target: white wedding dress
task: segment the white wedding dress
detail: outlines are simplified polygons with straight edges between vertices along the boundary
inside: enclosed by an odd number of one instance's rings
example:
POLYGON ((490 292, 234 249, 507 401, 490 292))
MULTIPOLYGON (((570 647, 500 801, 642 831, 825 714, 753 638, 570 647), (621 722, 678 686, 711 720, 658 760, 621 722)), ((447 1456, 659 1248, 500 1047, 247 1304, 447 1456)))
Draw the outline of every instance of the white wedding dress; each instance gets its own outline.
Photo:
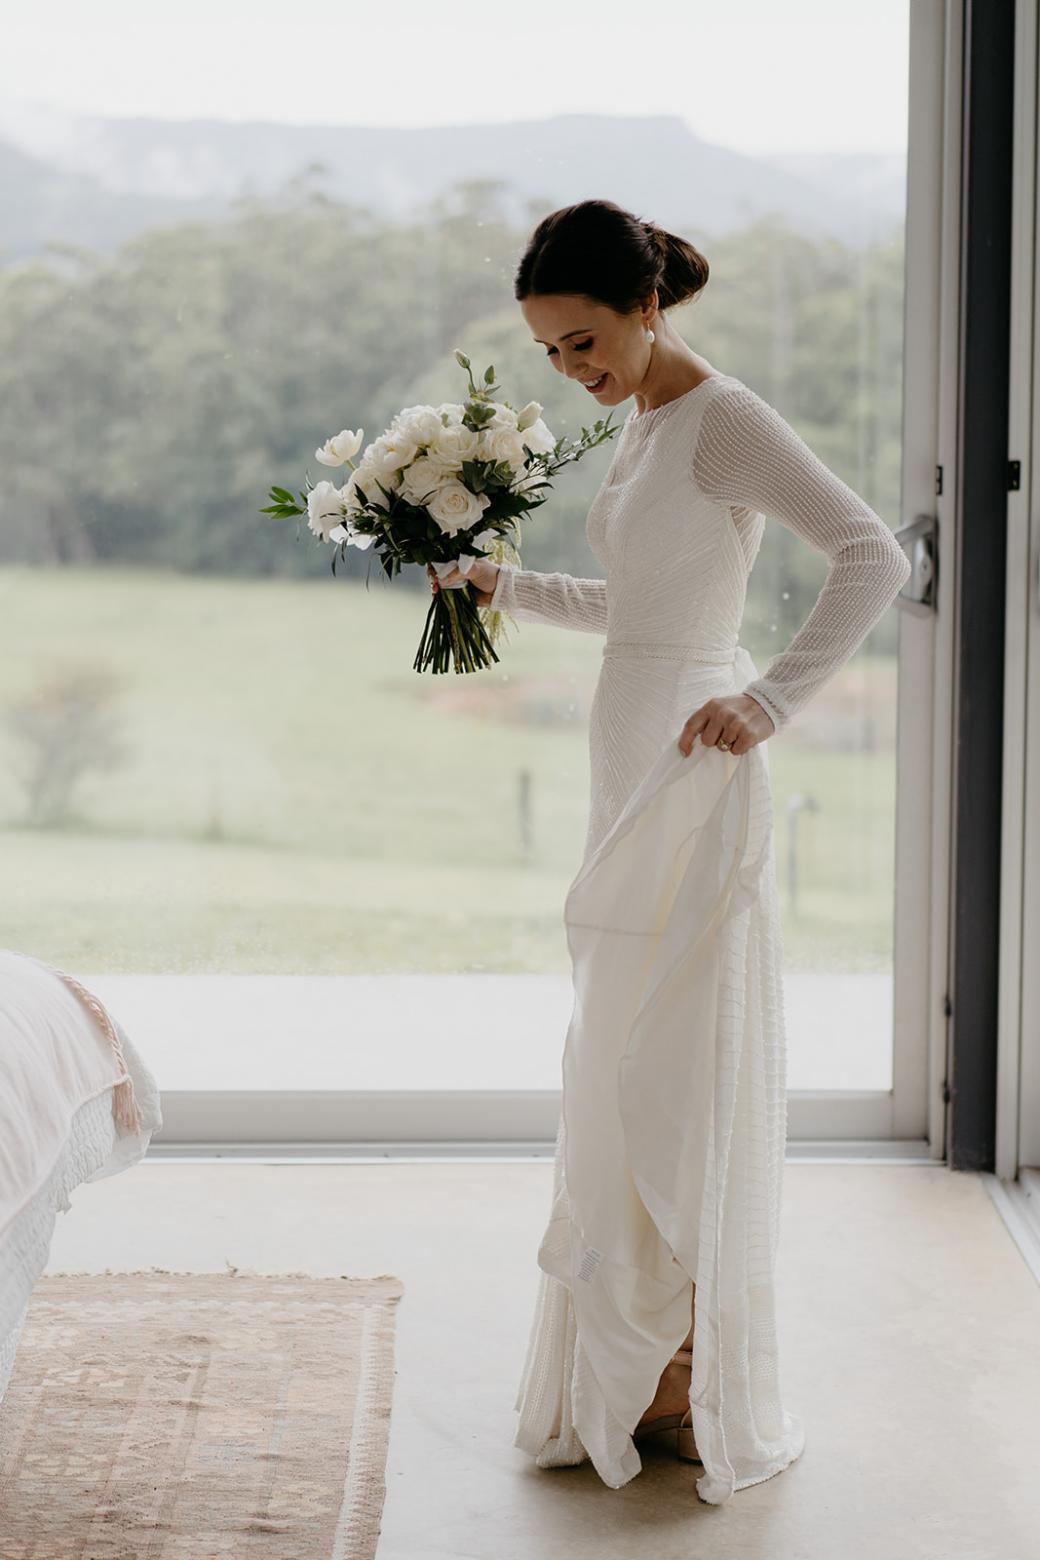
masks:
POLYGON ((653 1398, 664 1367, 690 1330, 692 1283, 697 1284, 691 1407, 701 1499, 713 1504, 786 1468, 804 1448, 803 1423, 783 1407, 773 1286, 786 1136, 786 1060, 768 742, 737 756, 696 741, 688 758, 676 746, 684 722, 708 697, 741 690, 752 694, 780 729, 857 647, 905 582, 911 566, 886 524, 817 458, 774 408, 738 379, 717 373, 661 407, 628 414, 585 530, 605 580, 503 567, 490 606, 514 616, 604 634, 603 662, 589 716, 590 812, 583 863, 567 894, 564 915, 573 972, 574 1004, 562 1055, 563 1092, 549 1221, 538 1252, 540 1283, 516 1408, 520 1416, 515 1442, 544 1468, 591 1461, 605 1484, 620 1488, 643 1466, 631 1433, 653 1398), (749 576, 767 515, 774 516, 828 556, 830 570, 809 618, 762 677, 738 639, 749 576))

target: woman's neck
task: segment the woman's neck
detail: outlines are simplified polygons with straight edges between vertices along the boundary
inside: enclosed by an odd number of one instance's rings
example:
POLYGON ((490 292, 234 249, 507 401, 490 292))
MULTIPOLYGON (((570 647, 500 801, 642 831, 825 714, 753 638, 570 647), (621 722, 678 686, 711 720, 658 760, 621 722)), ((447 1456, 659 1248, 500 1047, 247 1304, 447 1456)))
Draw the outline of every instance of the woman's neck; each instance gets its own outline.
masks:
POLYGON ((654 324, 655 340, 652 345, 650 365, 644 382, 634 394, 638 413, 659 407, 692 389, 715 371, 709 362, 691 349, 672 327, 664 326, 660 314, 654 324))

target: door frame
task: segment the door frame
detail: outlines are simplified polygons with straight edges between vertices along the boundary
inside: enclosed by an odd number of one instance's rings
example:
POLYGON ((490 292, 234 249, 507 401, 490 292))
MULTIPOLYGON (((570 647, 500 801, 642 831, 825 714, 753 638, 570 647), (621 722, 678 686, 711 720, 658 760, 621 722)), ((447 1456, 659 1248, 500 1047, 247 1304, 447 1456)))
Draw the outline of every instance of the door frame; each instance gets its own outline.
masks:
POLYGON ((956 452, 958 432, 957 367, 960 331, 963 68, 963 10, 956 0, 911 0, 904 372, 902 495, 903 525, 923 514, 934 516, 938 533, 935 608, 928 616, 903 612, 900 624, 893 1046, 893 1136, 925 1139, 929 1157, 940 1161, 945 1156, 949 908, 954 866, 952 835, 956 579, 954 535, 957 522, 956 452))
POLYGON ((1040 75, 1037 0, 1018 0, 1015 19, 1015 130, 1013 176, 1010 363, 1009 368, 1009 453, 1020 460, 1020 487, 1008 494, 1001 868, 1001 913, 995 1173, 1001 1179, 1014 1180, 1025 1166, 1040 1166, 1040 962, 1027 951, 1040 947, 1040 806, 1026 804, 1040 793, 1040 486, 1032 477, 1040 457, 1040 289, 1037 266, 1040 255, 1040 136, 1037 121, 1040 75))

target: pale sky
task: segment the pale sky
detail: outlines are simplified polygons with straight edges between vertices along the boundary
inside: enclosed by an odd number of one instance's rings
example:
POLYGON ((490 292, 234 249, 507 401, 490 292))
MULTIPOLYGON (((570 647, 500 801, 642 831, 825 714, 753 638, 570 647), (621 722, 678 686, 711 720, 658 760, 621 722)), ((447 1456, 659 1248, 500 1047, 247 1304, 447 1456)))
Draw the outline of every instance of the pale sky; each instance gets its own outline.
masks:
POLYGON ((0 106, 31 103, 106 116, 399 126, 537 119, 565 111, 619 115, 677 114, 703 139, 743 152, 906 151, 908 0, 660 0, 642 10, 636 0, 383 0, 284 0, 176 0, 160 7, 147 0, 6 0, 0 68, 0 106))

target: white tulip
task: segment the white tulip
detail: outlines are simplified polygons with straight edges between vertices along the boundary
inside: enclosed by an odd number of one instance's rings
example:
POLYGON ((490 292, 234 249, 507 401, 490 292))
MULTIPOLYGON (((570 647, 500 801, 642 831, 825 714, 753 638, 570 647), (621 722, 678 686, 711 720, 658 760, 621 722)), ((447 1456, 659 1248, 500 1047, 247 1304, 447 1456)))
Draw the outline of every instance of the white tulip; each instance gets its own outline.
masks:
POLYGON ((517 415, 517 426, 519 430, 523 431, 540 418, 543 410, 542 405, 536 401, 530 401, 517 415))
POLYGON ((374 533, 363 533, 356 531, 349 521, 345 530, 347 544, 362 550, 366 550, 376 542, 377 538, 374 533))
POLYGON ((522 432, 521 436, 526 447, 534 454, 543 454, 552 453, 555 447, 555 440, 544 421, 540 417, 522 432))
POLYGON ((346 429, 326 441, 325 445, 315 451, 315 459, 329 467, 337 467, 343 465, 357 453, 363 441, 363 428, 356 431, 346 429))

